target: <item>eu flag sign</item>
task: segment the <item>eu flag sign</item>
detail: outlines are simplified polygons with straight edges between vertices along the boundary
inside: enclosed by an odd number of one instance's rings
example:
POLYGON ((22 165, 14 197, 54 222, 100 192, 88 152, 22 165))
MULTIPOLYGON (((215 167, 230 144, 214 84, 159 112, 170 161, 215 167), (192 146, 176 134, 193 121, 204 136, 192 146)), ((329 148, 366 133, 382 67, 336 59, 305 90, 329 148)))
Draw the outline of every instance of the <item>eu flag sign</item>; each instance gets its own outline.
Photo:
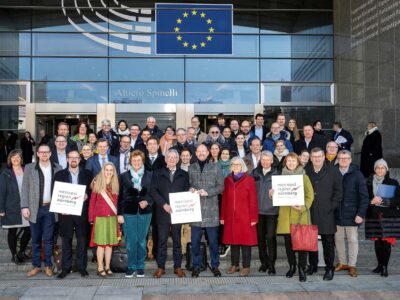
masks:
POLYGON ((233 6, 230 4, 170 4, 158 3, 156 6, 156 30, 157 34, 156 39, 156 54, 187 54, 191 55, 220 54, 232 54, 232 29, 233 17, 232 12, 233 6))

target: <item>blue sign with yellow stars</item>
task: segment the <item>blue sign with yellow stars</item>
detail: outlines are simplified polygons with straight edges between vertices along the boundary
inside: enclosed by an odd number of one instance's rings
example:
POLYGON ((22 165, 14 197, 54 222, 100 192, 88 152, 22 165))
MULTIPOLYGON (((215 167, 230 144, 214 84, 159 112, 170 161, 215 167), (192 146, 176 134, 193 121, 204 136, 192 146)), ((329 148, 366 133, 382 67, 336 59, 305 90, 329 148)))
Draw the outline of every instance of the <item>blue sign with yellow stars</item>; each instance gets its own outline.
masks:
POLYGON ((222 54, 232 54, 232 37, 233 17, 232 13, 233 7, 231 4, 165 4, 158 3, 156 6, 156 54, 187 54, 191 55, 222 54))

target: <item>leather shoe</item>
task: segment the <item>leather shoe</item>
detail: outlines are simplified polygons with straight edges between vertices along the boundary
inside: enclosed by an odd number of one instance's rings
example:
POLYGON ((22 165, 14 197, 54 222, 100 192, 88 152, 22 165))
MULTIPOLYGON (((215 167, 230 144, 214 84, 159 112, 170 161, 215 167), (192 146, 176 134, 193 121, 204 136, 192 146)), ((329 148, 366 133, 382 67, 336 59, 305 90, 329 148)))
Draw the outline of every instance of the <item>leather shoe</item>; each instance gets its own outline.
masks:
POLYGON ((382 269, 382 264, 378 264, 378 266, 373 270, 372 271, 373 273, 377 273, 377 274, 381 273, 382 269))
POLYGON ((233 274, 240 271, 239 267, 236 266, 232 266, 228 269, 227 274, 233 274))
POLYGON ((37 267, 34 267, 32 270, 27 273, 27 277, 32 277, 36 275, 41 272, 41 268, 37 267))
POLYGON ((349 270, 349 266, 344 264, 339 263, 336 265, 335 272, 338 272, 344 270, 349 270))
POLYGON ((349 267, 349 275, 352 277, 357 277, 358 275, 358 273, 356 267, 349 267))
POLYGON ((242 268, 242 270, 240 272, 240 276, 243 277, 247 277, 250 273, 250 268, 242 268))
POLYGON ((191 275, 193 278, 198 278, 200 273, 200 271, 201 270, 197 269, 194 268, 191 275))
POLYGON ((308 266, 306 271, 307 275, 314 275, 312 274, 317 273, 318 269, 318 268, 319 267, 310 265, 308 266))
POLYGON ((161 268, 158 268, 153 275, 154 278, 159 278, 163 276, 164 274, 165 276, 165 270, 161 268))
POLYGON ((52 267, 50 267, 46 266, 44 270, 44 274, 45 272, 46 276, 51 277, 55 275, 53 271, 52 267))
POLYGON ((20 259, 20 257, 16 254, 14 255, 12 255, 11 261, 17 265, 19 265, 24 262, 24 261, 20 259))
POLYGON ((66 277, 70 272, 66 271, 67 270, 62 270, 61 273, 60 272, 57 276, 57 278, 62 279, 66 277))
POLYGON ((80 273, 82 277, 89 276, 89 272, 88 274, 87 270, 79 270, 79 274, 80 273))
POLYGON ((221 277, 222 275, 220 271, 217 267, 213 268, 211 270, 215 278, 216 277, 221 277))
POLYGON ((174 271, 175 274, 180 278, 182 278, 186 276, 185 272, 180 268, 176 268, 174 271))
POLYGON ((304 268, 299 267, 298 269, 299 273, 299 281, 302 282, 306 282, 307 278, 306 277, 306 273, 304 268))
POLYGON ((293 276, 296 272, 296 266, 290 266, 290 268, 286 274, 287 279, 288 278, 292 278, 293 276))
POLYGON ((388 277, 388 271, 387 266, 382 266, 381 274, 379 274, 383 277, 388 277))
POLYGON ((334 268, 326 268, 325 275, 324 273, 323 280, 326 281, 331 281, 333 279, 334 275, 334 268))
POLYGON ((270 266, 269 268, 268 266, 268 275, 276 275, 276 271, 274 266, 270 266))
POLYGON ((267 270, 268 269, 266 265, 261 265, 258 270, 260 272, 261 272, 265 273, 267 270))

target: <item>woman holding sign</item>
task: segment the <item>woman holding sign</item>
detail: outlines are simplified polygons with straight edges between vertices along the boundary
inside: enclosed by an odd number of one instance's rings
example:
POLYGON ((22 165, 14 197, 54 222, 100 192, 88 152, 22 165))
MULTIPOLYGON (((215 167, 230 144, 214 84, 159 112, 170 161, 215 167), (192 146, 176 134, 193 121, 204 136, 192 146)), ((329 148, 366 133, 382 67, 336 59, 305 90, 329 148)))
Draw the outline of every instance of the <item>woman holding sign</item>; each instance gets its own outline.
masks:
POLYGON ((388 277, 388 272, 387 268, 391 253, 391 247, 396 243, 396 238, 400 238, 400 191, 399 184, 396 180, 389 177, 388 166, 385 160, 379 158, 374 165, 374 174, 369 177, 367 181, 367 186, 369 194, 370 202, 367 212, 365 228, 366 238, 372 238, 375 242, 375 251, 378 262, 378 265, 372 272, 379 274, 384 277, 388 277))
POLYGON ((224 225, 223 239, 223 243, 227 245, 231 245, 231 266, 228 271, 228 274, 239 272, 239 266, 240 250, 242 253, 243 263, 243 267, 239 274, 242 276, 248 276, 250 273, 251 251, 251 247, 257 245, 257 234, 256 225, 258 222, 258 204, 255 181, 251 176, 247 174, 247 168, 242 158, 237 156, 231 159, 231 173, 226 178, 224 182, 225 187, 223 192, 220 216, 220 223, 224 225))
MULTIPOLYGON (((296 205, 292 206, 280 206, 278 219, 277 234, 280 234, 284 236, 286 252, 290 268, 286 275, 287 278, 292 278, 296 271, 296 255, 292 248, 290 229, 290 224, 298 224, 300 219, 300 224, 311 224, 310 215, 308 211, 310 208, 314 199, 314 193, 312 185, 301 164, 299 157, 294 153, 289 153, 285 158, 281 175, 302 175, 304 184, 304 199, 305 205, 303 206, 296 205)), ((298 251, 298 260, 299 280, 303 282, 306 281, 306 276, 305 269, 307 262, 307 252, 303 251, 298 251)), ((271 194, 272 197, 273 192, 271 194)))
POLYGON ((101 277, 106 277, 106 275, 112 275, 110 268, 110 264, 112 253, 112 247, 119 245, 120 236, 120 232, 117 220, 117 207, 119 188, 118 176, 114 164, 108 162, 103 164, 103 166, 100 172, 95 178, 93 182, 93 188, 90 200, 89 213, 89 222, 93 224, 90 246, 93 247, 97 247, 97 252, 98 270, 97 275, 101 277), (105 258, 105 266, 102 264, 105 258))

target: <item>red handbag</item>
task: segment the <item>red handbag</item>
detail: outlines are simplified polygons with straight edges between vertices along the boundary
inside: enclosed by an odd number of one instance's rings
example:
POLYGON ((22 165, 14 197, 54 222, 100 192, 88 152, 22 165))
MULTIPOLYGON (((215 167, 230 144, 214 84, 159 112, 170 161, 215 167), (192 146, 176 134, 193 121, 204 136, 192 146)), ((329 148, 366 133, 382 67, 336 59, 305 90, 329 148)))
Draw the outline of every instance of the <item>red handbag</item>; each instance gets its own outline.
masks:
POLYGON ((291 224, 290 229, 292 248, 295 251, 303 251, 314 252, 318 251, 318 229, 317 225, 311 225, 311 221, 309 209, 307 209, 308 215, 308 225, 304 225, 300 224, 302 213, 299 214, 298 224, 291 224))

